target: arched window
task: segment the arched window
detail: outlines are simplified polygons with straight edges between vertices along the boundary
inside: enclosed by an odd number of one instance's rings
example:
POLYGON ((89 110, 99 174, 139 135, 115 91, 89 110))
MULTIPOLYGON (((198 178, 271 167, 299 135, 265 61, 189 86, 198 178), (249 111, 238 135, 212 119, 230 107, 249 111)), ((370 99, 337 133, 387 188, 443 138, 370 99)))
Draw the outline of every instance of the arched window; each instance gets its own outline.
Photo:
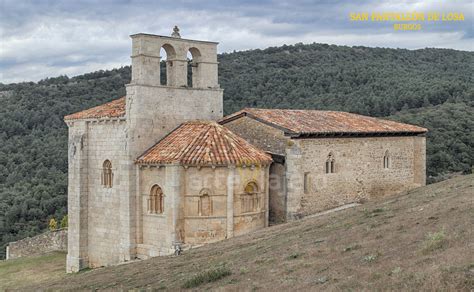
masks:
POLYGON ((331 153, 329 153, 329 154, 326 161, 325 168, 325 172, 328 173, 335 173, 335 159, 333 154, 331 153))
POLYGON ((148 212, 152 214, 162 214, 164 211, 164 195, 161 188, 157 185, 154 185, 151 189, 148 201, 148 212))
POLYGON ((173 61, 176 57, 175 49, 170 45, 169 44, 165 44, 161 47, 160 52, 161 61, 160 64, 160 84, 166 86, 173 86, 176 84, 172 84, 172 79, 174 75, 173 73, 175 69, 173 67, 173 61))
POLYGON ((244 189, 244 193, 241 197, 241 209, 243 213, 251 212, 255 212, 260 209, 260 202, 258 190, 258 186, 255 181, 254 183, 253 181, 247 184, 244 189))
POLYGON ((208 216, 212 215, 212 201, 211 199, 209 190, 205 189, 201 191, 200 194, 198 205, 199 216, 208 216))
POLYGON ((390 155, 388 150, 386 150, 383 158, 383 168, 386 169, 390 168, 391 161, 390 160, 390 155))
POLYGON ((199 75, 198 72, 199 68, 198 68, 201 56, 200 52, 197 48, 193 47, 188 50, 187 55, 188 62, 187 73, 187 86, 190 87, 199 87, 199 78, 198 80, 199 75))
POLYGON ((102 173, 101 178, 101 184, 106 188, 111 188, 112 186, 113 179, 112 164, 109 160, 105 160, 103 163, 102 173))

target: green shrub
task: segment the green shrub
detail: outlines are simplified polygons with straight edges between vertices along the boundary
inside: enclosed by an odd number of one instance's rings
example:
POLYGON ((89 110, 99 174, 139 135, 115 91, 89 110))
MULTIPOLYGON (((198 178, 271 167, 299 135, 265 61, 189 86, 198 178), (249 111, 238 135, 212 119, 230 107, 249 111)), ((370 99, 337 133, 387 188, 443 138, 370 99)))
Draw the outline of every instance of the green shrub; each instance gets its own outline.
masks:
POLYGON ((224 267, 220 267, 215 269, 200 273, 196 275, 192 278, 186 281, 182 287, 185 288, 193 288, 203 284, 217 281, 227 276, 231 275, 231 270, 228 268, 224 267))
POLYGON ((68 215, 65 215, 61 220, 60 224, 60 228, 67 228, 68 226, 68 215))

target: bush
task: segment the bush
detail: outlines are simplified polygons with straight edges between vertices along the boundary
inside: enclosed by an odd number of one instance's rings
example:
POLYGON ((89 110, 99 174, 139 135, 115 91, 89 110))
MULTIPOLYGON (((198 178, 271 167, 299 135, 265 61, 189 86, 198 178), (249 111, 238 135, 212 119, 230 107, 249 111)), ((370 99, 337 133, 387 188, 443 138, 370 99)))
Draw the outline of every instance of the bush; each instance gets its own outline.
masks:
POLYGON ((49 229, 52 231, 57 230, 57 221, 53 218, 51 218, 49 222, 49 229))
POLYGON ((60 228, 67 228, 68 226, 68 215, 65 215, 61 220, 60 224, 60 228))
POLYGON ((231 275, 231 270, 225 267, 220 267, 215 269, 204 272, 196 275, 192 278, 188 280, 184 283, 183 288, 193 288, 203 284, 217 281, 227 276, 231 275))
POLYGON ((447 242, 446 236, 443 230, 438 232, 432 233, 428 233, 428 234, 423 242, 423 252, 427 253, 428 252, 435 251, 435 250, 443 248, 447 242))

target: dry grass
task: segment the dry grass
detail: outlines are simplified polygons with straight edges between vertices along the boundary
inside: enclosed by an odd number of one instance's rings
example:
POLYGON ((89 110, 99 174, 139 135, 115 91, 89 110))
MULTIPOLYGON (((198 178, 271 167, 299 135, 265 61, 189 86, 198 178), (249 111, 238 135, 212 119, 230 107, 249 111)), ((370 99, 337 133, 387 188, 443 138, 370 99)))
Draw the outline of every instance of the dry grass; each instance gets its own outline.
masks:
POLYGON ((200 273, 187 280, 182 287, 185 288, 194 288, 206 283, 211 283, 219 280, 232 274, 231 270, 225 267, 220 267, 200 273))
POLYGON ((0 291, 4 291, 10 289, 17 289, 25 285, 29 285, 40 286, 40 283, 49 280, 64 278, 66 253, 54 252, 45 255, 33 257, 22 258, 6 261, 0 261, 0 291))
POLYGON ((423 250, 426 254, 427 253, 443 248, 447 243, 446 235, 445 235, 444 231, 438 231, 440 232, 431 233, 430 231, 426 237, 424 242, 423 243, 423 250))
MULTIPOLYGON (((358 207, 318 217, 304 219, 296 222, 274 226, 254 233, 188 251, 177 257, 163 257, 117 266, 88 271, 74 275, 60 275, 61 279, 31 282, 25 289, 43 288, 49 290, 85 290, 106 289, 110 290, 149 289, 180 290, 202 273, 224 267, 229 270, 224 277, 202 276, 203 281, 199 280, 199 289, 254 290, 385 290, 468 291, 474 288, 474 273, 473 188, 474 175, 456 178, 388 198, 375 200, 358 207)), ((25 267, 24 274, 28 273, 25 267)))

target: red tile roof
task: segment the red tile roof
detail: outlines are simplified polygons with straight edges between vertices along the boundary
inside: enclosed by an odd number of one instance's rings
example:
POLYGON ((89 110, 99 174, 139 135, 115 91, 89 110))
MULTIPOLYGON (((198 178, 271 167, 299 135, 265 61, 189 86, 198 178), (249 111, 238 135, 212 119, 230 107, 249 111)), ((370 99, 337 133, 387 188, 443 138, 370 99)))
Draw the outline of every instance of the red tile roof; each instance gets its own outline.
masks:
POLYGON ((345 112, 312 110, 295 110, 246 108, 220 120, 219 123, 224 124, 242 116, 247 116, 279 128, 289 135, 334 134, 419 134, 429 131, 425 128, 412 125, 345 112))
POLYGON ((215 122, 207 121, 190 121, 182 124, 138 158, 136 162, 140 164, 166 164, 177 163, 185 165, 235 165, 239 166, 244 165, 267 165, 271 163, 272 159, 268 154, 252 145, 226 128, 215 122))
POLYGON ((97 106, 86 110, 68 115, 63 118, 66 120, 87 119, 94 118, 108 118, 123 117, 125 114, 125 97, 120 98, 102 105, 97 106))

